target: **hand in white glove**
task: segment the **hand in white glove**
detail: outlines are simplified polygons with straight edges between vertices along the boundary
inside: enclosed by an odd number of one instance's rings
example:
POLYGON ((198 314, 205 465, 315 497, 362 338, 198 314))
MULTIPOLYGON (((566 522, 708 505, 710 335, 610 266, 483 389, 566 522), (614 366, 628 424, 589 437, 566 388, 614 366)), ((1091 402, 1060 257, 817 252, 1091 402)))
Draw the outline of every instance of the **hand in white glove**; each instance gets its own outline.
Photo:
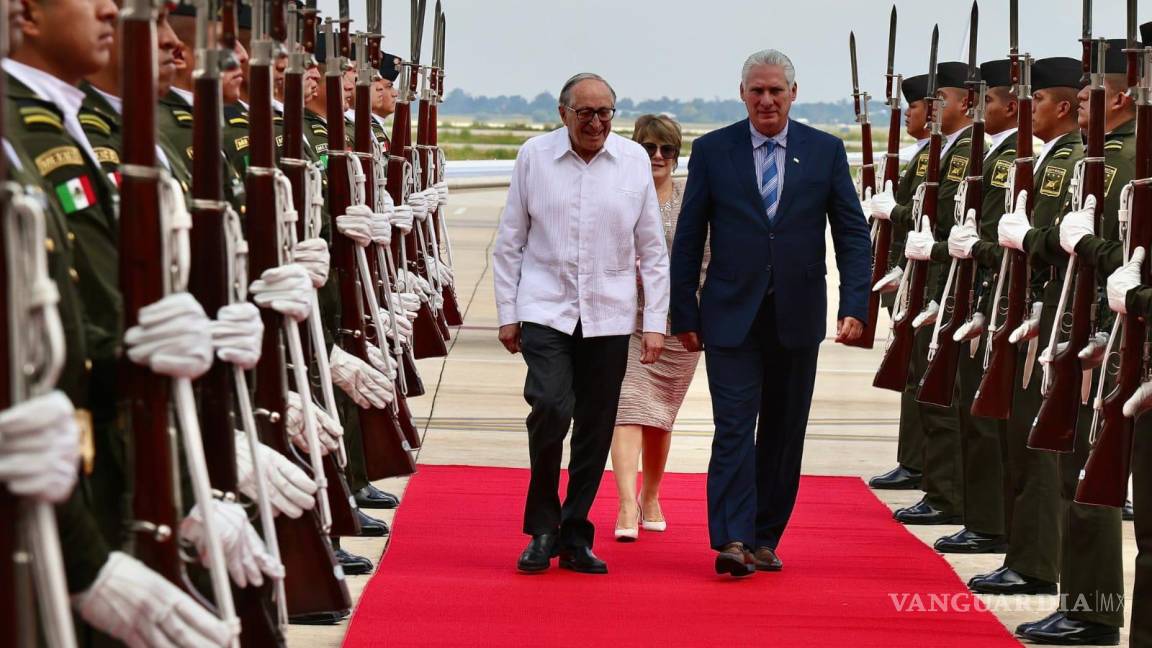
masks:
POLYGON ((175 378, 196 379, 210 368, 213 358, 213 346, 210 328, 211 323, 198 301, 188 293, 182 292, 169 295, 139 310, 137 325, 126 331, 125 338, 129 358, 137 364, 149 366, 156 373, 175 378))
POLYGON ((1015 208, 1012 212, 1007 213, 1002 216, 998 224, 998 237, 1000 246, 1024 252, 1024 240, 1031 227, 1028 221, 1026 211, 1028 191, 1021 191, 1018 195, 1015 208))
MULTIPOLYGON (((276 513, 282 513, 292 519, 299 518, 305 510, 311 510, 315 505, 316 484, 307 474, 286 457, 262 444, 257 444, 256 448, 271 506, 276 513)), ((237 431, 235 441, 237 460, 238 490, 254 502, 258 497, 257 484, 256 480, 260 477, 254 468, 248 438, 244 433, 237 431)))
POLYGON ((411 232, 413 227, 414 217, 412 206, 407 205, 396 205, 392 215, 392 225, 401 231, 402 234, 407 234, 411 232))
POLYGON ((1076 246, 1084 236, 1094 235, 1094 218, 1096 202, 1096 196, 1090 194, 1084 203, 1081 209, 1065 214, 1060 224, 1059 233, 1061 247, 1069 254, 1074 254, 1076 246))
POLYGON ((450 266, 441 262, 432 255, 426 255, 426 263, 430 273, 435 272, 441 284, 450 285, 454 283, 454 273, 450 266))
POLYGON ((438 194, 438 203, 441 208, 447 207, 449 195, 449 189, 446 181, 440 181, 442 182, 435 183, 432 188, 436 190, 438 194))
MULTIPOLYGON (((285 568, 268 553, 263 542, 250 523, 243 507, 235 502, 213 501, 213 531, 221 544, 228 570, 234 583, 240 587, 247 587, 250 583, 257 587, 263 584, 265 574, 273 578, 283 578, 285 568)), ((201 507, 197 503, 180 524, 180 537, 196 547, 201 563, 207 566, 208 552, 201 507)))
POLYGON ((321 238, 311 238, 297 242, 292 252, 293 263, 301 265, 307 270, 313 286, 318 289, 324 286, 328 279, 330 264, 330 255, 327 241, 321 238))
POLYGON ((896 266, 886 274, 872 287, 872 291, 882 294, 893 293, 897 291, 903 276, 903 270, 900 266, 896 266))
POLYGON ((393 310, 404 312, 413 313, 407 317, 414 318, 415 314, 419 311, 421 303, 420 297, 418 294, 410 292, 393 292, 391 296, 393 310))
POLYGON ((1110 309, 1119 314, 1127 314, 1127 296, 1131 290, 1141 285, 1141 269, 1145 256, 1145 251, 1143 247, 1138 247, 1133 252, 1130 260, 1112 273, 1107 280, 1107 293, 1110 309))
POLYGON ((931 231, 931 227, 927 216, 923 216, 921 222, 921 229, 917 231, 912 231, 908 233, 906 240, 905 251, 905 255, 908 259, 920 261, 930 261, 932 249, 936 242, 931 231))
MULTIPOLYGON (((316 404, 310 408, 313 417, 322 455, 326 455, 339 448, 339 440, 343 433, 342 425, 316 404)), ((304 452, 309 452, 309 446, 305 434, 303 404, 300 394, 293 392, 288 393, 285 427, 286 432, 294 445, 304 452)))
POLYGON ((955 259, 966 259, 971 258, 971 252, 974 246, 980 239, 975 224, 975 209, 969 209, 963 224, 953 226, 948 237, 949 254, 955 259))
POLYGON ((406 311, 393 311, 391 316, 388 311, 381 309, 380 316, 385 327, 385 334, 390 339, 394 339, 394 333, 392 327, 392 321, 391 317, 395 316, 396 327, 400 340, 400 344, 407 344, 412 338, 413 324, 406 311))
POLYGON ((914 318, 912 325, 914 329, 918 329, 924 326, 930 326, 935 324, 939 313, 940 308, 938 302, 932 300, 925 309, 914 318))
POLYGON ((1143 382, 1137 389, 1129 400, 1127 400, 1123 406, 1123 412, 1124 416, 1131 418, 1138 416, 1148 410, 1152 405, 1152 383, 1148 382, 1143 382))
POLYGON ((1042 366, 1046 366, 1051 363, 1055 356, 1064 352, 1068 346, 1068 341, 1057 343, 1055 351, 1050 351, 1050 346, 1043 349, 1040 353, 1038 359, 1042 366))
POLYGON ((246 370, 254 368, 260 360, 264 329, 258 308, 250 303, 244 302, 224 306, 219 309, 216 320, 211 322, 210 328, 213 346, 220 361, 229 362, 246 370))
POLYGON ((339 387, 362 408, 374 407, 380 409, 386 408, 394 398, 394 387, 392 381, 362 360, 345 352, 338 346, 334 346, 330 358, 331 375, 334 384, 339 387))
POLYGON ((367 351, 370 364, 378 371, 394 381, 397 377, 397 362, 388 354, 384 353, 381 349, 370 343, 367 343, 367 351))
POLYGON ((439 207, 439 194, 433 187, 428 187, 422 192, 425 198, 427 205, 427 210, 430 215, 435 213, 439 207))
POLYGON ((267 269, 262 273, 261 278, 253 282, 249 289, 257 305, 266 308, 270 308, 295 321, 300 322, 306 320, 311 313, 312 294, 314 289, 308 270, 297 264, 288 264, 267 269))
POLYGON ((1013 344, 1017 344, 1031 340, 1039 335, 1040 318, 1043 304, 1038 302, 1033 304, 1031 314, 1009 335, 1009 342, 1013 344))
POLYGON ((410 271, 404 270, 398 273, 396 284, 397 290, 401 292, 411 292, 416 293, 422 296, 422 301, 429 301, 434 292, 428 282, 422 277, 410 271))
POLYGON ((883 220, 890 220, 891 213, 897 204, 894 195, 892 181, 885 182, 883 191, 873 196, 870 201, 871 215, 875 218, 883 220))
POLYGON ((423 222, 427 219, 429 210, 427 200, 423 192, 412 192, 408 197, 407 204, 411 207, 414 220, 423 222))
POLYGON ((979 312, 975 312, 970 319, 960 326, 953 335, 954 342, 964 342, 972 340, 978 337, 984 333, 986 329, 986 318, 984 314, 979 312))
POLYGON ((387 246, 391 244, 392 227, 391 216, 394 210, 388 207, 384 212, 373 212, 371 234, 372 242, 378 245, 387 246))
POLYGON ((338 231, 348 237, 359 247, 365 247, 373 241, 373 212, 364 205, 353 205, 348 208, 346 214, 336 217, 336 223, 338 231))
POLYGON ((873 191, 871 187, 868 187, 864 189, 860 202, 861 210, 865 215, 867 217, 871 215, 872 206, 871 206, 873 195, 873 191))
POLYGON ((89 589, 74 596, 72 602, 82 618, 97 629, 125 643, 130 648, 153 648, 158 646, 188 648, 229 645, 239 635, 239 626, 230 627, 169 581, 125 553, 113 551, 89 589))
POLYGON ((72 403, 62 392, 54 391, 29 399, 0 412, 0 483, 4 483, 16 495, 34 497, 44 502, 57 503, 66 500, 76 483, 80 441, 72 403))
POLYGON ((1109 334, 1102 332, 1097 332, 1090 337, 1086 346, 1078 352, 1078 357, 1081 362, 1081 366, 1083 370, 1095 369, 1103 363, 1104 358, 1109 339, 1109 334))

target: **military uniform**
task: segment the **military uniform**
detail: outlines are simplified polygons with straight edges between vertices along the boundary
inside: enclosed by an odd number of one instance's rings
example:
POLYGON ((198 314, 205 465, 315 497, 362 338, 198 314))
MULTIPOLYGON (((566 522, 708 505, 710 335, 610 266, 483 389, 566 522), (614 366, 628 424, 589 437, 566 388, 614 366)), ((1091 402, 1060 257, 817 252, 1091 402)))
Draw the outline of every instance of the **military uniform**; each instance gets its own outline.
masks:
MULTIPOLYGON (((158 143, 163 147, 175 166, 175 160, 180 160, 181 164, 189 170, 189 178, 191 174, 193 154, 193 116, 192 107, 177 91, 171 90, 161 98, 156 114, 158 143)), ((226 176, 224 186, 225 198, 239 214, 244 206, 245 191, 242 179, 231 164, 224 164, 226 176)))
POLYGON ((222 148, 229 165, 240 178, 246 177, 250 154, 249 145, 249 125, 247 109, 239 102, 224 106, 223 113, 224 119, 221 132, 222 148))

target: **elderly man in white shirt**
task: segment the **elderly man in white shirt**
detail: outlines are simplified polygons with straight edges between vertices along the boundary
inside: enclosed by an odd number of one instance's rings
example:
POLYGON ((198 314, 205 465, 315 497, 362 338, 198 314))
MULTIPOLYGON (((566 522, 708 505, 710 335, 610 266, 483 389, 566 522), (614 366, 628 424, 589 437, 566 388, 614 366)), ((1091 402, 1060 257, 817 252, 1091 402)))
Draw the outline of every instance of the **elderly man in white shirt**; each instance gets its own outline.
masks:
POLYGON ((587 518, 601 480, 610 447, 620 387, 625 372, 629 337, 634 327, 638 284, 644 291, 642 362, 654 362, 662 351, 669 299, 668 258, 648 156, 640 145, 610 132, 616 94, 603 78, 587 73, 571 77, 561 90, 559 112, 565 127, 527 141, 518 154, 493 253, 500 340, 511 353, 523 352, 528 371, 524 393, 532 411, 527 419, 531 473, 522 530, 533 538, 516 565, 521 572, 538 573, 549 569, 551 557, 560 555, 560 567, 584 573, 607 573, 606 565, 592 553, 594 528, 587 518), (570 424, 573 428, 567 496, 562 507, 558 492, 563 446, 570 424))

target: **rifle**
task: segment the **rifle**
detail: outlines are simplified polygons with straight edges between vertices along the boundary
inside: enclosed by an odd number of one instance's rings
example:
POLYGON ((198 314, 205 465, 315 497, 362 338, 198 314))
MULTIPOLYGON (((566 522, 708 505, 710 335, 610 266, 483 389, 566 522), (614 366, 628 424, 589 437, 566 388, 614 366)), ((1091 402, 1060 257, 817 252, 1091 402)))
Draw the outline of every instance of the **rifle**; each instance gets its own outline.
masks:
MULTIPOLYGON (((1030 271, 1025 253, 1011 248, 1004 248, 987 330, 988 339, 983 363, 985 371, 974 397, 971 411, 974 416, 1005 420, 1011 415, 1013 386, 1017 364, 1017 352, 1010 340, 1011 333, 1021 325, 1028 307, 1030 271)), ((1018 1, 1012 0, 1010 7, 1010 57, 1013 88, 1018 105, 1017 157, 1012 168, 1012 190, 1006 200, 1006 211, 1012 211, 1021 192, 1027 192, 1026 213, 1031 221, 1034 174, 1031 68, 1032 58, 1027 54, 1020 54, 1018 44, 1018 1)), ((1029 382, 1031 367, 1025 367, 1024 386, 1029 382)))
MULTIPOLYGON (((22 186, 7 179, 7 156, 0 153, 0 212, 4 221, 0 231, 0 265, 6 276, 0 280, 0 364, 7 368, 0 371, 0 412, 25 399, 46 393, 55 386, 64 365, 64 333, 54 299, 34 296, 30 288, 45 292, 56 287, 49 280, 44 249, 46 217, 40 204, 26 193, 22 186)), ((34 607, 38 607, 44 640, 50 648, 72 648, 76 646, 63 561, 55 515, 50 504, 12 494, 6 486, 0 485, 0 602, 0 643, 16 647, 37 644, 34 607), (34 585, 37 606, 28 588, 34 585)), ((8 57, 8 29, 0 30, 0 58, 8 57)), ((0 14, 7 16, 8 2, 0 0, 0 14)), ((5 75, 0 75, 0 96, 5 95, 5 75)), ((3 127, 3 102, 0 102, 0 131, 3 127)))
MULTIPOLYGON (((874 378, 873 387, 903 392, 907 384, 916 331, 912 325, 913 319, 924 307, 929 261, 916 261, 909 258, 897 297, 890 339, 880 366, 874 378)), ((938 26, 934 26, 931 49, 927 101, 927 118, 931 133, 925 182, 918 186, 913 205, 913 216, 916 227, 920 227, 923 214, 928 216, 930 228, 935 226, 939 181, 940 153, 942 141, 939 119, 939 100, 936 96, 936 66, 939 35, 938 26)))
MULTIPOLYGON (((1078 352, 1085 347, 1096 320, 1095 306, 1097 289, 1092 261, 1071 254, 1046 354, 1049 360, 1043 374, 1042 390, 1044 398, 1031 430, 1027 444, 1029 448, 1067 453, 1074 451, 1077 419, 1081 403, 1088 400, 1083 388, 1091 386, 1091 371, 1081 371, 1078 352), (1057 347, 1061 332, 1067 332, 1067 339, 1063 349, 1057 347), (1065 323, 1065 314, 1070 314, 1071 323, 1065 323), (1068 305, 1070 296, 1072 301, 1070 311, 1068 305)), ((1077 170, 1083 174, 1082 193, 1074 197, 1073 209, 1080 209, 1089 196, 1095 196, 1094 230, 1099 232, 1103 206, 1104 182, 1104 60, 1108 41, 1099 38, 1096 56, 1096 72, 1090 74, 1090 120, 1087 137, 1086 154, 1077 170)), ((1091 1, 1085 1, 1083 64, 1086 72, 1092 68, 1091 1)))
MULTIPOLYGON (((393 128, 387 173, 387 189, 396 205, 406 204, 419 174, 419 159, 414 153, 411 135, 411 101, 415 98, 418 88, 418 59, 426 0, 412 0, 412 60, 402 64, 399 80, 400 94, 394 115, 393 128)), ((438 317, 427 297, 422 294, 422 303, 413 327, 413 350, 415 359, 447 356, 445 340, 446 322, 442 330, 438 317)), ((412 238, 401 231, 393 239, 393 254, 401 260, 399 270, 425 278, 427 274, 424 262, 418 251, 417 242, 420 237, 419 229, 414 229, 412 238)))
MULTIPOLYGON (((220 152, 222 102, 219 75, 224 59, 232 50, 223 51, 212 37, 217 4, 212 0, 199 0, 197 4, 196 53, 197 68, 194 74, 193 166, 191 255, 195 260, 196 272, 190 275, 189 290, 207 312, 214 313, 232 301, 226 222, 232 209, 224 199, 223 184, 224 171, 220 152)), ((204 431, 204 442, 209 459, 208 472, 213 488, 234 499, 238 489, 233 411, 233 399, 241 388, 247 397, 246 385, 241 368, 218 361, 194 383, 199 397, 199 412, 204 431)), ((282 579, 275 579, 261 586, 233 587, 233 594, 243 629, 241 644, 247 646, 283 646, 287 619, 282 579), (276 618, 270 615, 270 602, 276 601, 276 618)), ((250 448, 260 496, 257 500, 263 534, 270 555, 279 560, 279 546, 269 499, 264 493, 259 454, 250 448)))
MULTIPOLYGON (((954 341, 954 335, 972 314, 975 298, 975 260, 970 258, 960 260, 952 258, 945 285, 941 316, 937 318, 929 351, 929 364, 919 383, 917 401, 948 408, 954 399, 962 342, 954 341)), ((979 68, 976 58, 978 27, 978 5, 974 0, 971 11, 967 88, 968 92, 969 114, 973 119, 969 172, 956 198, 956 223, 963 223, 969 210, 975 210, 977 230, 979 225, 983 201, 984 120, 986 85, 979 77, 979 68)))
MULTIPOLYGON (((374 300, 373 284, 367 275, 365 254, 347 236, 333 232, 333 268, 339 285, 341 308, 339 344, 344 351, 369 364, 363 302, 367 299, 370 305, 374 300)), ((328 211, 334 218, 347 213, 354 204, 354 192, 358 187, 354 180, 361 167, 346 148, 342 87, 342 57, 328 56, 325 80, 327 90, 328 152, 328 211)), ((378 479, 374 475, 399 476, 412 474, 416 469, 411 457, 403 448, 402 436, 391 411, 369 407, 358 407, 357 411, 365 447, 366 463, 371 470, 369 479, 378 479), (367 460, 370 452, 373 460, 367 460)), ((334 52, 336 47, 332 21, 328 18, 323 27, 328 52, 334 52)))
MULTIPOLYGON (((298 326, 271 309, 261 309, 265 329, 260 362, 256 369, 255 403, 262 441, 274 449, 295 460, 310 472, 318 487, 317 508, 294 520, 283 515, 276 518, 278 536, 293 539, 282 556, 287 575, 285 582, 289 614, 296 615, 347 611, 351 605, 348 589, 327 537, 331 520, 326 490, 326 479, 311 409, 312 405, 298 326), (288 440, 284 427, 288 388, 283 343, 287 342, 296 387, 301 396, 305 433, 310 449, 308 464, 304 464, 288 440)), ((277 27, 283 16, 274 17, 271 31, 263 2, 253 5, 253 37, 250 64, 250 164, 246 178, 248 240, 252 242, 249 255, 249 276, 258 277, 267 269, 281 265, 288 251, 286 231, 295 224, 282 214, 290 207, 292 188, 285 177, 274 165, 274 131, 272 113, 272 65, 274 44, 268 32, 287 32, 277 27)), ((283 5, 271 9, 283 11, 283 5)))
MULTIPOLYGON (((1120 346, 1115 385, 1107 397, 1103 397, 1105 375, 1101 376, 1098 394, 1094 401, 1094 415, 1090 434, 1091 451, 1078 485, 1075 498, 1077 503, 1117 507, 1123 506, 1127 498, 1135 420, 1123 415, 1123 404, 1134 394, 1148 370, 1147 324, 1137 312, 1116 317, 1105 358, 1112 362, 1112 345, 1119 339, 1120 346)), ((1128 41, 1126 50, 1129 82, 1137 101, 1137 123, 1135 179, 1126 189, 1131 198, 1131 210, 1126 209, 1123 195, 1120 216, 1121 241, 1126 239, 1126 257, 1139 246, 1147 250, 1152 246, 1152 199, 1149 193, 1152 171, 1149 157, 1152 152, 1149 135, 1152 125, 1152 48, 1136 48, 1136 0, 1128 2, 1128 41), (1143 62, 1143 76, 1139 75, 1141 58, 1143 62)), ((1143 277, 1147 280, 1149 268, 1147 260, 1142 268, 1143 277)))

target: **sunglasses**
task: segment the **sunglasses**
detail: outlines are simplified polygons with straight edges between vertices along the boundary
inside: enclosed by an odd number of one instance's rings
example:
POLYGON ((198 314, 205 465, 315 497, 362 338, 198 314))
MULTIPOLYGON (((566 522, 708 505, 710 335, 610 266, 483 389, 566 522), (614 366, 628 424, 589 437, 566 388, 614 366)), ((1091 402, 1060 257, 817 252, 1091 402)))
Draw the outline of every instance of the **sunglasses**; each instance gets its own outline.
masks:
POLYGON ((659 145, 652 143, 642 143, 643 146, 650 158, 654 158, 658 150, 659 151, 663 159, 676 159, 678 156, 679 150, 676 146, 668 144, 659 145))

